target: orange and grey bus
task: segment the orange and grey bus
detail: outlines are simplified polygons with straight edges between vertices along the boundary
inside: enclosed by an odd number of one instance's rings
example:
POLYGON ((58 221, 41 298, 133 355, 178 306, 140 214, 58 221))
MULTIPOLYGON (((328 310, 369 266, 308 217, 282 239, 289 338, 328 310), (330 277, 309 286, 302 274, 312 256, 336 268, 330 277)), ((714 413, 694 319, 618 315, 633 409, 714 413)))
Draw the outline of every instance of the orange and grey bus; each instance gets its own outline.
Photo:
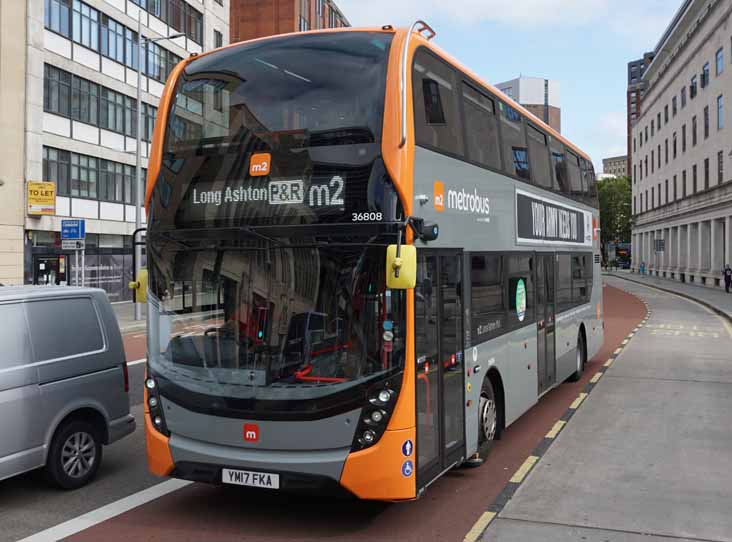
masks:
POLYGON ((148 172, 147 288, 138 295, 149 305, 145 419, 149 465, 153 473, 197 481, 316 492, 343 490, 363 499, 402 500, 418 498, 442 473, 462 465, 478 466, 500 434, 555 386, 581 375, 586 360, 597 352, 603 340, 597 201, 593 166, 585 153, 435 46, 429 26, 420 21, 410 28, 341 29, 291 34, 240 43, 185 59, 172 71, 160 104, 148 172))

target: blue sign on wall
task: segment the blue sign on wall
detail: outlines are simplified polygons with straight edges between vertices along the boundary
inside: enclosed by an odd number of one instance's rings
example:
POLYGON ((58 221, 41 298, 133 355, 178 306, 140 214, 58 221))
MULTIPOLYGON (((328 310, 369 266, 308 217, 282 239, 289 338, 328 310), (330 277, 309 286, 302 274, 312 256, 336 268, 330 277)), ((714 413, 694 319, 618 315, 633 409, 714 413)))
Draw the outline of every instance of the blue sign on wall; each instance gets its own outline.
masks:
POLYGON ((61 240, 81 240, 85 239, 85 219, 72 219, 70 220, 62 220, 61 231, 61 240))

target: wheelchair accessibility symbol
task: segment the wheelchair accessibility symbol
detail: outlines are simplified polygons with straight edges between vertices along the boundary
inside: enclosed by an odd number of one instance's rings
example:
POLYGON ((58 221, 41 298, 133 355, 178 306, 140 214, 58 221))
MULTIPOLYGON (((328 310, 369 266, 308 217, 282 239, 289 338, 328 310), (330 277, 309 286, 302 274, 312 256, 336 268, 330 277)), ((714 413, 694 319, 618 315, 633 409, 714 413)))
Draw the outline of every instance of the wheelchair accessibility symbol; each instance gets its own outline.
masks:
POLYGON ((402 468, 402 472, 403 476, 408 477, 412 476, 413 470, 413 464, 411 460, 407 460, 403 463, 402 468))

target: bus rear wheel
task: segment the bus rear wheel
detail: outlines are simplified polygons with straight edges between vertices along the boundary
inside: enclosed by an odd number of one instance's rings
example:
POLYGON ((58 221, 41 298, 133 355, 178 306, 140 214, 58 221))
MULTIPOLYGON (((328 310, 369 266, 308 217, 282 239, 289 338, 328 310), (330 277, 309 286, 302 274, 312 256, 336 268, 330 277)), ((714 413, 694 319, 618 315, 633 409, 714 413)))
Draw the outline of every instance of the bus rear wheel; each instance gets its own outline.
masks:
POLYGON ((576 371, 569 377, 569 381, 576 382, 581 379, 587 359, 587 354, 586 345, 583 333, 581 329, 578 333, 576 352, 576 371))
POLYGON ((490 378, 485 378, 483 384, 481 391, 479 407, 479 453, 482 458, 485 458, 492 448, 497 437, 498 429, 498 422, 499 418, 495 392, 490 378))

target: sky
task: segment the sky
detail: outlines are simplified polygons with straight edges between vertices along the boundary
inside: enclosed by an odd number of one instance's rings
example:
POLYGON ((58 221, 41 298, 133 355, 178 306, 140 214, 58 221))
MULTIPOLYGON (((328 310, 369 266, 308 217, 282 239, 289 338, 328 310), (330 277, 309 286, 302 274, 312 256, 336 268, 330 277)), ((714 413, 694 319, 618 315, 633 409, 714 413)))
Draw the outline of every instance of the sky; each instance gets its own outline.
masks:
POLYGON ((380 25, 409 26, 415 19, 423 19, 437 31, 435 43, 488 82, 493 84, 512 79, 521 75, 559 80, 562 134, 592 157, 597 172, 602 172, 602 158, 626 154, 626 108, 627 62, 642 57, 643 52, 653 50, 683 0, 337 0, 337 4, 353 26, 380 25))

